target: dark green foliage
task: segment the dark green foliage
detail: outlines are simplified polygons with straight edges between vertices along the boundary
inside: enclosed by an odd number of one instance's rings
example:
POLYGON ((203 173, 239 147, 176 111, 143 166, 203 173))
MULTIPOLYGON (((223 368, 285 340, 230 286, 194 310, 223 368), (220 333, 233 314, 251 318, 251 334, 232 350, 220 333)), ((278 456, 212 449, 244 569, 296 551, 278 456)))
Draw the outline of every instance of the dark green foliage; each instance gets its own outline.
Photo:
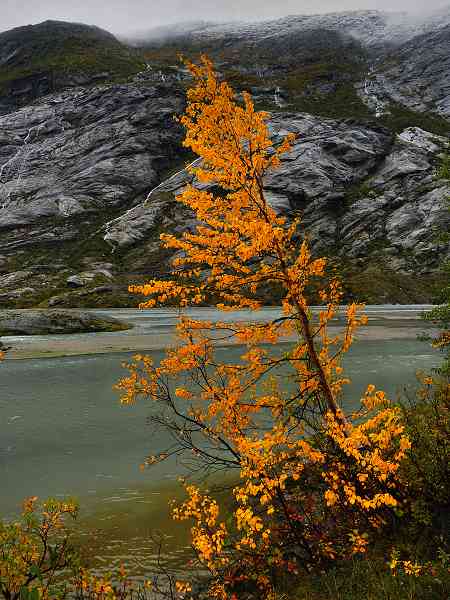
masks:
MULTIPOLYGON (((285 594, 290 600, 444 600, 450 596, 450 392, 447 380, 440 380, 433 384, 425 383, 415 392, 406 392, 399 404, 406 430, 412 446, 407 458, 402 465, 402 478, 405 483, 404 500, 392 523, 383 529, 378 538, 373 538, 365 555, 355 557, 348 561, 337 562, 329 569, 304 575, 295 593, 285 594), (416 576, 410 572, 404 561, 421 568, 416 576)), ((281 588, 292 589, 292 582, 281 582, 281 588)))
MULTIPOLYGON (((437 371, 443 375, 450 376, 450 261, 445 261, 443 265, 442 272, 445 277, 436 301, 440 305, 422 315, 424 320, 439 328, 440 332, 433 341, 433 345, 441 349, 444 354, 444 361, 437 371)), ((443 178, 449 178, 449 169, 450 163, 449 156, 445 154, 438 171, 438 177, 443 178)), ((440 237, 443 243, 449 243, 450 239, 450 235, 448 231, 442 231, 440 237)))
POLYGON ((375 198, 383 194, 382 190, 374 188, 371 186, 369 181, 362 181, 364 182, 355 185, 347 189, 345 196, 346 205, 348 206, 361 199, 368 198, 375 198))
POLYGON ((414 111, 402 105, 391 103, 389 107, 390 114, 384 115, 379 121, 395 133, 399 133, 409 127, 418 127, 424 130, 441 136, 450 135, 450 123, 442 117, 428 113, 423 113, 414 111))
POLYGON ((381 240, 378 249, 380 255, 378 259, 374 256, 370 259, 341 264, 338 269, 338 274, 344 285, 344 294, 345 301, 356 300, 361 301, 367 304, 390 303, 408 304, 415 303, 429 303, 434 302, 446 280, 445 273, 436 273, 424 274, 418 279, 407 273, 397 272, 389 268, 389 262, 383 254, 384 247, 381 240))
MULTIPOLYGON (((444 360, 442 364, 438 369, 438 372, 442 374, 450 375, 450 335, 449 331, 450 325, 450 286, 447 279, 447 285, 442 291, 442 299, 443 304, 424 314, 423 316, 424 320, 440 328, 443 331, 434 339, 433 344, 441 349, 444 354, 444 360)), ((447 277, 450 275, 450 264, 448 262, 446 266, 447 277)))
MULTIPOLYGON (((405 508, 405 517, 402 521, 402 527, 408 531, 406 538, 409 542, 414 542, 424 556, 437 551, 439 544, 446 544, 445 550, 449 550, 450 518, 450 389, 447 378, 433 382, 431 378, 424 378, 425 382, 414 395, 409 394, 400 402, 403 418, 412 446, 409 458, 404 463, 402 468, 404 481, 408 482, 408 502, 405 508)), ((432 554, 428 557, 433 558, 432 554)))
POLYGON ((437 177, 441 179, 443 179, 450 180, 450 154, 446 153, 442 158, 439 166, 437 170, 437 177))

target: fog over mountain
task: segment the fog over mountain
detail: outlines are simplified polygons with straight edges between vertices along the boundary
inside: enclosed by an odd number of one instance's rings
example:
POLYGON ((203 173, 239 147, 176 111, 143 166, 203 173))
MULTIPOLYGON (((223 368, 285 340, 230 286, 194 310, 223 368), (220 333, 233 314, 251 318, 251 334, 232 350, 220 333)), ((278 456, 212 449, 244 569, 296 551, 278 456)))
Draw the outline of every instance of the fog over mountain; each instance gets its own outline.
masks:
MULTIPOLYGON (((271 0, 190 0, 167 0, 163 3, 158 0, 79 0, 75 2, 69 0, 1 0, 1 13, 0 30, 6 30, 17 26, 36 23, 49 19, 54 19, 95 24, 116 33, 127 33, 182 21, 203 20, 215 21, 234 20, 259 20, 294 14, 308 14, 352 10, 385 10, 390 12, 401 11, 418 14, 424 13, 424 0, 320 0, 316 3, 309 0, 285 0, 275 3, 271 0)), ((448 0, 427 0, 426 11, 433 11, 448 5, 448 0)))

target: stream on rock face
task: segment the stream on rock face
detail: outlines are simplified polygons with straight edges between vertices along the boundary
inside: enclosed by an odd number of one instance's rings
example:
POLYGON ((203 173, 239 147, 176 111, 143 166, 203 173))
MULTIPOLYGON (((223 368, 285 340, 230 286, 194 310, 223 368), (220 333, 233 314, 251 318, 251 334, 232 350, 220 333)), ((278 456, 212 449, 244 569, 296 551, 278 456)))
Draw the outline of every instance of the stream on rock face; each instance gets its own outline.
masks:
POLYGON ((373 64, 369 69, 363 83, 362 91, 362 98, 372 112, 374 112, 376 118, 379 118, 388 113, 387 103, 380 99, 376 92, 377 92, 374 80, 375 72, 375 67, 373 64))
MULTIPOLYGON (((29 128, 25 127, 26 135, 21 146, 20 146, 15 154, 0 167, 0 209, 7 210, 11 202, 11 199, 20 186, 23 174, 30 158, 34 150, 33 145, 38 138, 41 131, 45 129, 47 123, 43 122, 29 128)), ((65 130, 64 120, 62 116, 58 117, 53 110, 53 118, 58 124, 61 133, 64 134, 65 130)))
MULTIPOLYGON (((132 406, 120 406, 118 393, 111 388, 125 372, 120 364, 131 359, 132 352, 112 352, 100 354, 7 360, 0 367, 0 516, 11 516, 18 512, 21 500, 27 496, 54 497, 76 496, 81 506, 78 536, 92 565, 100 572, 123 561, 137 578, 149 571, 156 559, 152 538, 158 530, 166 535, 165 555, 176 564, 186 556, 189 543, 186 526, 171 522, 168 505, 169 499, 182 497, 178 478, 183 472, 182 465, 173 460, 141 472, 140 465, 145 457, 164 448, 168 438, 166 431, 150 429, 146 419, 155 408, 145 401, 132 406)), ((369 307, 369 316, 384 315, 384 336, 355 342, 345 361, 346 373, 353 381, 345 393, 345 404, 355 405, 370 381, 394 397, 405 384, 414 386, 416 370, 428 370, 439 362, 439 354, 413 335, 399 339, 396 328, 392 329, 391 321, 397 323, 404 319, 402 329, 416 331, 418 307, 385 308, 369 307)), ((163 333, 173 330, 176 313, 164 310, 147 312, 127 311, 130 320, 140 321, 149 338, 158 339, 165 345, 163 333)), ((217 349, 221 359, 237 360, 242 350, 238 345, 217 349)), ((109 335, 109 339, 132 339, 130 331, 109 335)), ((214 309, 197 309, 207 319, 218 317, 214 309)), ((157 363, 164 351, 153 347, 149 352, 157 363)), ((267 319, 277 313, 277 309, 266 309, 267 319)), ((86 334, 91 340, 107 334, 86 334)), ((106 311, 115 316, 122 311, 106 311)), ((8 345, 15 339, 7 338, 8 345)))

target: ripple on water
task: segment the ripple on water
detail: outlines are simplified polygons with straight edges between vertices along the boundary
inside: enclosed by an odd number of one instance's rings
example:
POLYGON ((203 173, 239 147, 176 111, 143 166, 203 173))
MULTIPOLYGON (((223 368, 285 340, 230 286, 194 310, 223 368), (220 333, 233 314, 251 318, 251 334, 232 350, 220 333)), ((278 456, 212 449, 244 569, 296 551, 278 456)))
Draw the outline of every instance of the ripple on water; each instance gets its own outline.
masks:
MULTIPOLYGON (((149 430, 146 421, 151 409, 145 402, 131 407, 120 406, 117 395, 112 392, 112 386, 124 373, 120 362, 129 359, 129 354, 71 358, 10 361, 3 365, 0 386, 0 479, 2 486, 0 513, 12 514, 25 496, 36 495, 41 497, 77 495, 81 504, 80 529, 77 538, 97 568, 126 562, 136 576, 143 575, 155 562, 155 547, 151 540, 156 529, 165 533, 165 556, 177 566, 183 562, 189 548, 188 526, 171 522, 168 507, 169 499, 177 496, 179 488, 175 481, 180 472, 180 466, 169 462, 143 474, 138 468, 144 457, 154 453, 168 442, 164 432, 149 430), (96 556, 106 559, 97 563, 96 556)), ((400 383, 414 383, 417 367, 428 369, 438 362, 440 353, 430 351, 427 344, 414 339, 365 341, 356 343, 346 361, 347 372, 353 382, 346 396, 349 405, 358 402, 369 380, 393 398, 400 383)), ((236 359, 240 351, 239 347, 220 350, 221 355, 236 359)))

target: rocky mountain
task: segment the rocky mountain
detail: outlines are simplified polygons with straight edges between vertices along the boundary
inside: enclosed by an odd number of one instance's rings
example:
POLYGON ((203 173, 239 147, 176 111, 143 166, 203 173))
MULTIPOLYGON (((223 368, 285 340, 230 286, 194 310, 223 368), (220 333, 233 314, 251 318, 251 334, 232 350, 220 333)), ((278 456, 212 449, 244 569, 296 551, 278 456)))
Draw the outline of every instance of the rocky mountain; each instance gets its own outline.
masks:
POLYGON ((176 58, 178 54, 194 55, 205 52, 219 65, 224 75, 238 90, 250 88, 263 108, 298 110, 330 117, 383 117, 384 124, 398 132, 412 124, 437 132, 448 131, 448 124, 439 118, 447 116, 445 100, 448 96, 450 6, 425 18, 412 17, 404 13, 386 13, 375 11, 362 11, 289 17, 258 23, 227 23, 223 24, 197 23, 165 30, 161 28, 140 35, 129 41, 142 50, 154 76, 174 77, 176 72, 176 58))
POLYGON ((97 27, 54 21, 47 21, 37 25, 20 27, 0 34, 0 114, 19 108, 40 97, 61 89, 127 77, 140 71, 144 66, 141 58, 121 43, 111 34, 97 27))
POLYGON ((385 12, 374 10, 365 10, 307 15, 289 16, 271 20, 254 22, 243 22, 235 21, 227 23, 193 22, 174 26, 160 27, 137 33, 124 39, 129 43, 139 47, 166 46, 170 43, 180 44, 213 44, 227 46, 236 43, 242 46, 257 45, 283 37, 295 35, 299 36, 311 31, 324 30, 333 31, 356 38, 366 47, 377 49, 399 45, 416 36, 443 26, 450 23, 450 6, 424 16, 414 16, 405 12, 385 12))
MULTIPOLYGON (((265 185, 267 199, 277 211, 287 216, 300 214, 315 253, 332 257, 332 262, 344 273, 349 293, 354 296, 363 293, 368 301, 417 301, 431 298, 442 260, 450 257, 450 245, 440 240, 439 231, 450 228, 450 215, 447 204, 450 193, 450 180, 439 176, 439 154, 448 147, 448 139, 428 133, 418 128, 410 128, 395 137, 385 128, 371 128, 357 123, 333 121, 301 113, 288 113, 274 117, 271 123, 274 139, 280 139, 288 132, 295 133, 298 140, 289 154, 282 158, 281 167, 268 176, 265 185)), ((195 227, 196 221, 178 206, 175 197, 193 177, 184 169, 161 184, 151 192, 147 200, 104 226, 103 238, 115 251, 126 255, 130 248, 143 245, 147 256, 159 250, 154 233, 162 231, 179 231, 195 227)))
MULTIPOLYGON (((134 84, 117 84, 64 92, 0 118, 0 269, 7 274, 0 278, 0 289, 5 290, 0 299, 7 303, 10 298, 17 298, 21 302, 31 295, 32 304, 61 287, 66 288, 66 278, 73 274, 73 268, 82 271, 81 265, 92 257, 93 282, 109 282, 112 277, 109 271, 113 266, 99 267, 96 262, 105 262, 107 246, 102 250, 100 237, 93 235, 106 220, 145 198, 146 194, 182 156, 180 127, 173 121, 173 114, 182 110, 183 94, 163 85, 144 87, 134 84)), ((78 278, 68 283, 71 288, 78 287, 78 278)))
MULTIPOLYGON (((147 63, 138 74, 123 81, 124 71, 104 70, 94 59, 87 80, 77 80, 72 69, 51 71, 51 80, 64 90, 51 92, 41 98, 20 96, 23 107, 17 109, 3 97, 3 114, 0 118, 0 306, 135 306, 138 300, 127 293, 127 285, 167 272, 169 255, 159 245, 161 231, 179 232, 195 226, 195 219, 174 200, 190 177, 183 167, 194 159, 181 148, 182 131, 172 117, 182 112, 188 76, 175 60, 178 51, 190 54, 206 50, 237 90, 250 89, 259 107, 269 110, 274 139, 293 131, 298 136, 293 150, 265 183, 269 201, 288 217, 301 214, 315 252, 330 256, 334 268, 345 275, 347 296, 370 301, 420 302, 432 300, 444 280, 440 268, 444 259, 450 256, 450 246, 440 234, 450 227, 448 161, 450 125, 449 52, 445 53, 450 17, 417 22, 404 15, 389 16, 373 11, 305 17, 291 17, 266 23, 217 25, 204 23, 176 30, 171 37, 162 32, 139 41, 139 49, 123 49, 129 60, 147 63), (98 84, 95 73, 105 72, 106 81, 98 84)), ((19 61, 9 43, 19 30, 0 35, 0 81, 13 71, 1 60, 19 61)), ((98 43, 123 48, 111 35, 87 27, 98 43)), ((52 25, 48 23, 36 27, 39 32, 52 25)), ((55 24, 67 32, 72 25, 55 24)), ((28 45, 22 44, 20 51, 27 55, 28 45)))
POLYGON ((450 24, 415 37, 391 51, 374 64, 369 75, 370 94, 377 96, 387 107, 391 101, 423 113, 434 113, 450 119, 450 24))

